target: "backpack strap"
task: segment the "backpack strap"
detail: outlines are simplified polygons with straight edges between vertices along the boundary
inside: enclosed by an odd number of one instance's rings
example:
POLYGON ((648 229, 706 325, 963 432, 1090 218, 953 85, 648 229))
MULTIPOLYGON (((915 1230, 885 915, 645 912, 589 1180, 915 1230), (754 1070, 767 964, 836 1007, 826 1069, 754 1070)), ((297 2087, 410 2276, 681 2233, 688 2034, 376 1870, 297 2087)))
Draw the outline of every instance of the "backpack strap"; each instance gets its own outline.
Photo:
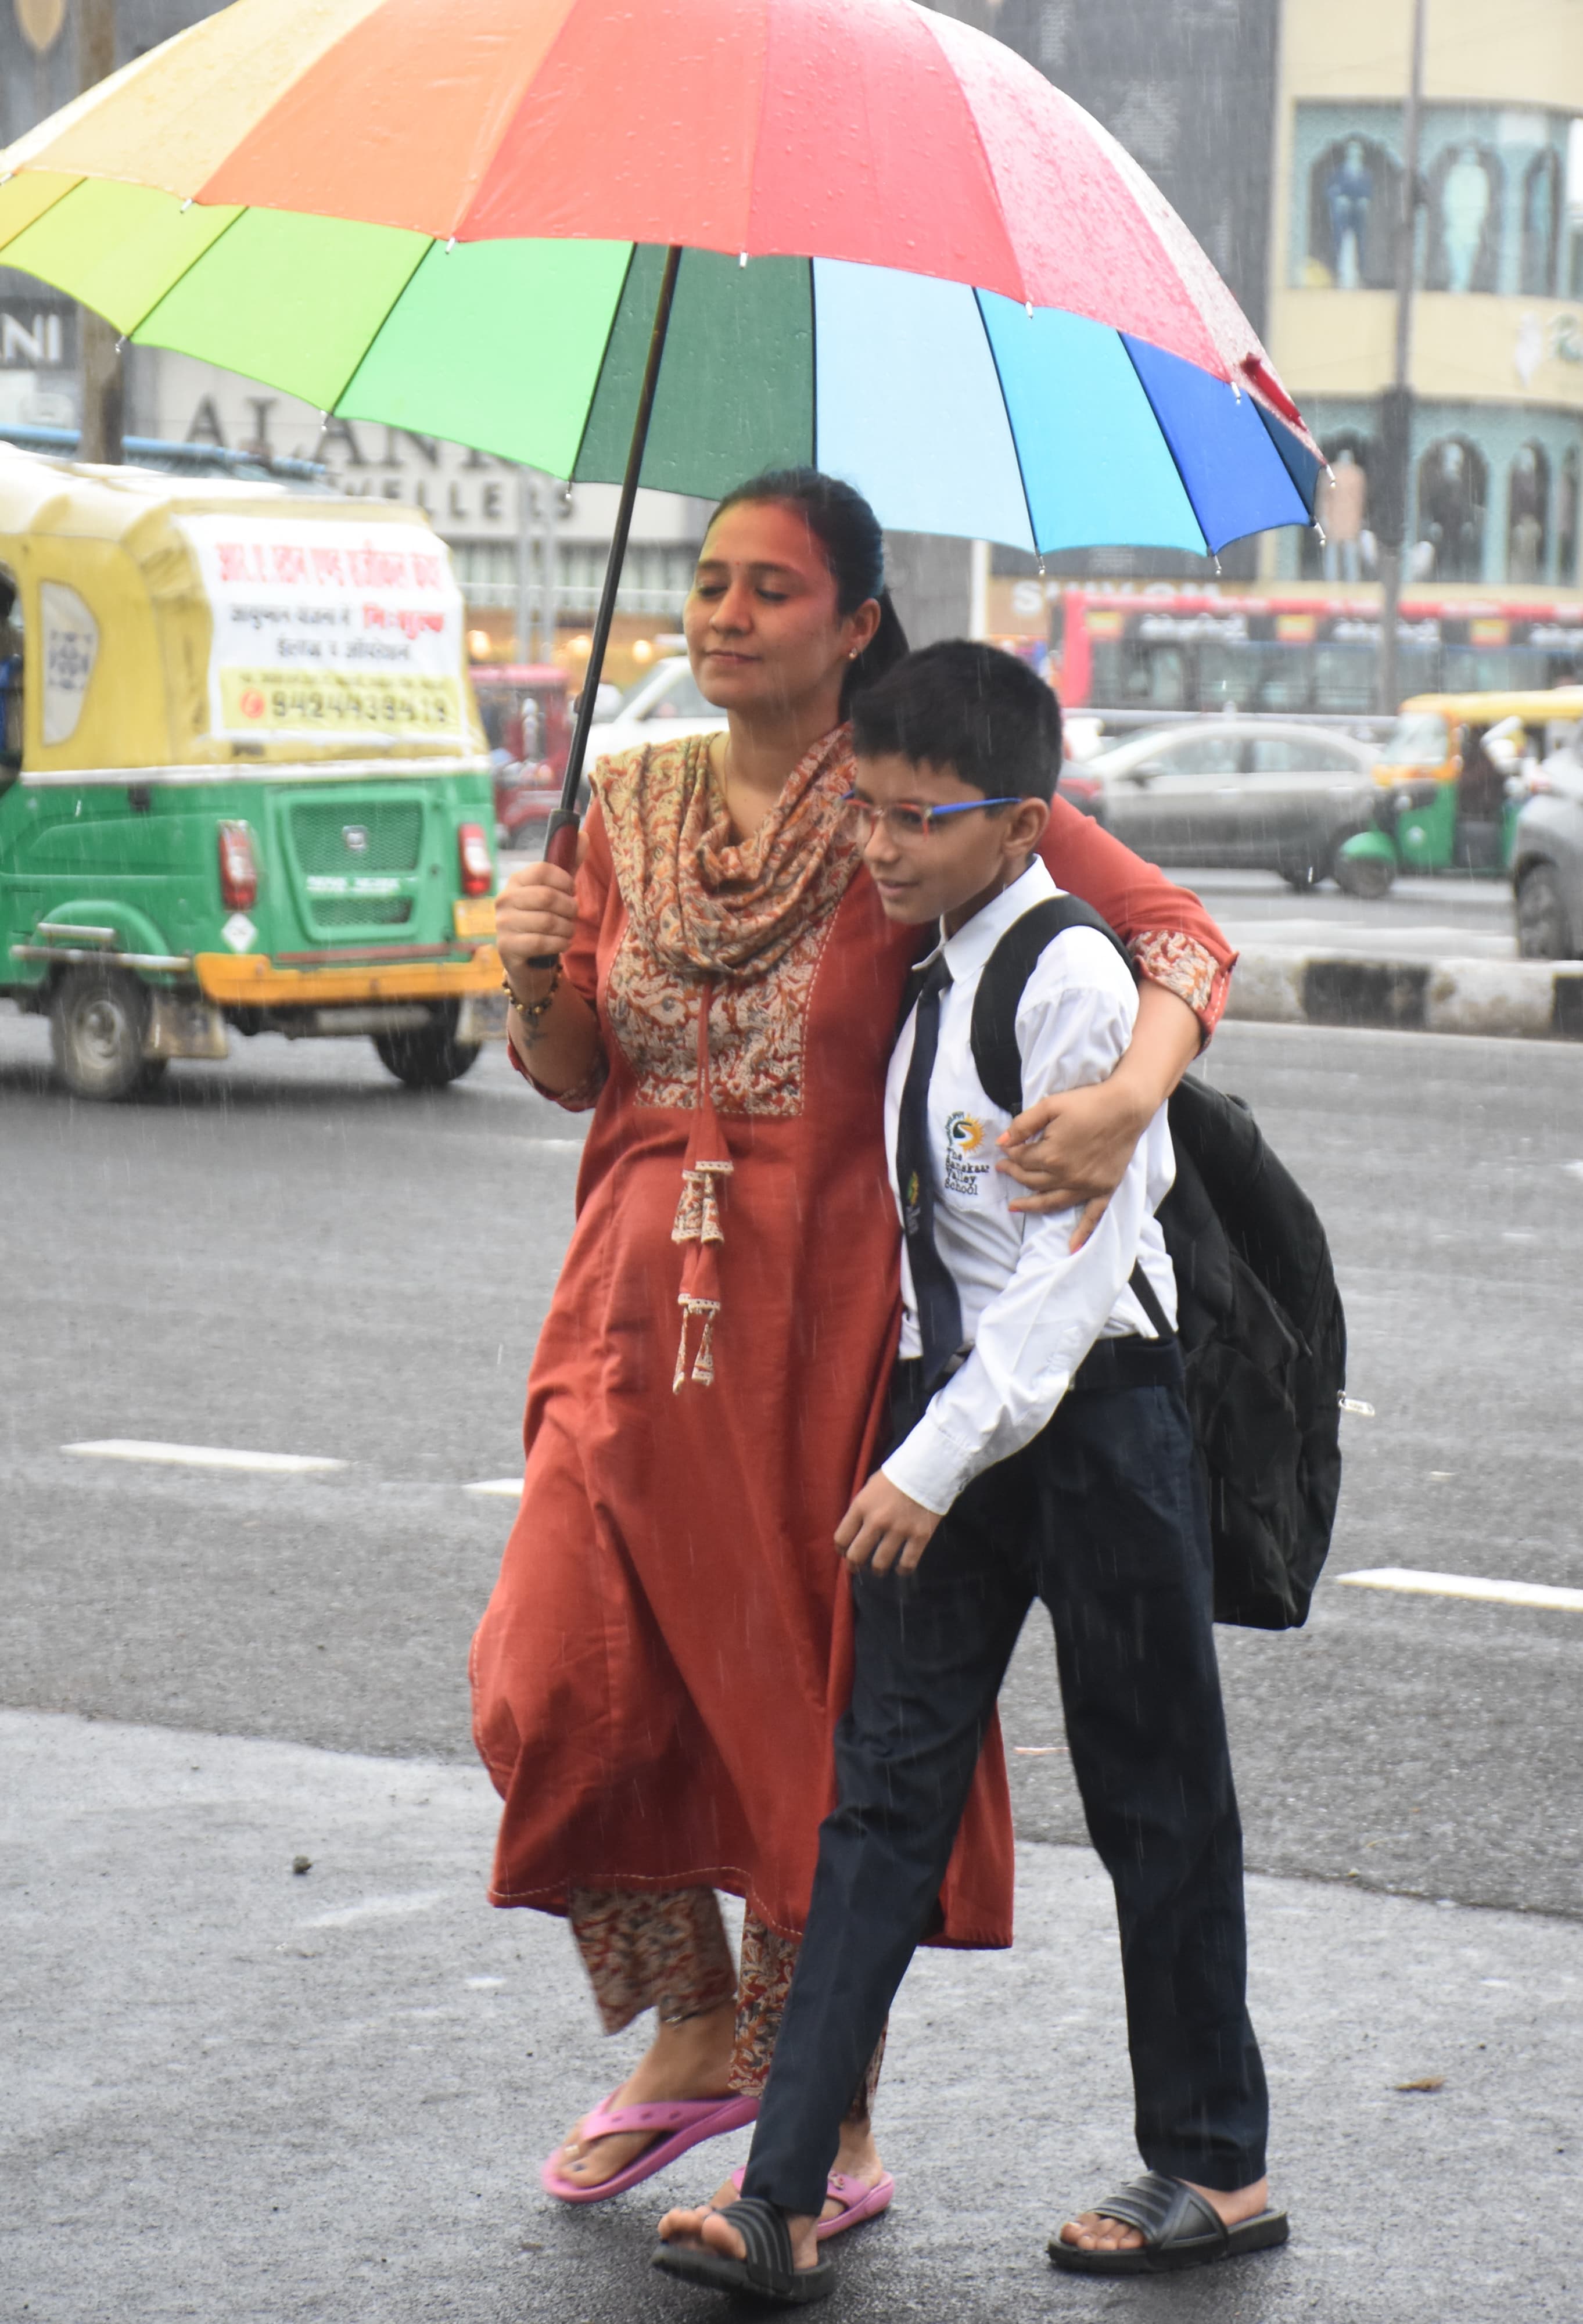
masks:
POLYGON ((1003 934, 982 971, 974 1000, 970 1037, 975 1069, 986 1095, 1004 1111, 1015 1117, 1023 1107, 1022 1062, 1016 1037, 1016 1016, 1025 985, 1035 964, 1051 942, 1071 927, 1089 927, 1108 938, 1133 973, 1133 964, 1125 945, 1106 921, 1081 899, 1063 894, 1034 904, 1003 934))
MULTIPOLYGON (((1080 899, 1064 894, 1033 905, 1004 933, 983 970, 975 996, 970 1038, 976 1072, 987 1095, 1004 1111, 1015 1115, 1023 1110, 1022 1062, 1016 1038, 1015 1020, 1022 996, 1032 969, 1051 942, 1071 927, 1087 927, 1107 937, 1133 973, 1133 964, 1125 945, 1102 917, 1080 899)), ((1175 1336, 1140 1262, 1129 1279, 1129 1286, 1162 1342, 1175 1336)))

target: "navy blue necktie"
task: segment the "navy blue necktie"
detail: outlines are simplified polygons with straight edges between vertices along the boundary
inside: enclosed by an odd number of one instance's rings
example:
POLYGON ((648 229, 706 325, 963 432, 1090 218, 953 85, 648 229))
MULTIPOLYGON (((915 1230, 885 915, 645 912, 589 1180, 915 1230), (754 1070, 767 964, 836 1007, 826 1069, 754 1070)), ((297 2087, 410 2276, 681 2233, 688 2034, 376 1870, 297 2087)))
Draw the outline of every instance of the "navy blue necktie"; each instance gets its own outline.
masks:
POLYGON ((932 1394, 960 1349, 962 1338, 961 1305, 957 1285, 937 1249, 934 1231, 936 1185, 929 1118, 929 1091, 938 1047, 941 994, 953 982, 941 953, 928 970, 916 1007, 912 1051, 901 1097, 896 1139, 896 1168, 903 1225, 922 1349, 924 1386, 932 1394))

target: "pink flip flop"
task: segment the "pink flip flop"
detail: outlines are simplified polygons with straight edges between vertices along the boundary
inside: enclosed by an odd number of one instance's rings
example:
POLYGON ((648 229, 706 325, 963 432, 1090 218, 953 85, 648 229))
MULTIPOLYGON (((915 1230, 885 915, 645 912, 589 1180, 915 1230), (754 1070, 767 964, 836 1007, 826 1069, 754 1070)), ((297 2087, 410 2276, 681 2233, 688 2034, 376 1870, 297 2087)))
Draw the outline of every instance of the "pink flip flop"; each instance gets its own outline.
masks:
MULTIPOLYGON (((823 2241, 882 2213, 889 2207, 894 2193, 894 2179, 887 2171, 872 2188, 857 2179, 840 2172, 832 2172, 827 2182, 827 2196, 841 2203, 844 2209, 835 2217, 820 2222, 816 2231, 816 2240, 823 2241)), ((745 2172, 743 2168, 730 2173, 731 2180, 740 2194, 745 2172)))
POLYGON ((608 2135, 668 2132, 620 2172, 597 2185, 586 2188, 564 2177, 556 2167, 560 2149, 545 2161, 541 2171, 541 2182, 549 2193, 565 2203, 590 2203, 614 2197, 658 2173, 694 2145, 756 2120, 759 2100, 748 2096, 691 2101, 656 2102, 616 2107, 607 2098, 579 2125, 579 2135, 585 2143, 608 2135))

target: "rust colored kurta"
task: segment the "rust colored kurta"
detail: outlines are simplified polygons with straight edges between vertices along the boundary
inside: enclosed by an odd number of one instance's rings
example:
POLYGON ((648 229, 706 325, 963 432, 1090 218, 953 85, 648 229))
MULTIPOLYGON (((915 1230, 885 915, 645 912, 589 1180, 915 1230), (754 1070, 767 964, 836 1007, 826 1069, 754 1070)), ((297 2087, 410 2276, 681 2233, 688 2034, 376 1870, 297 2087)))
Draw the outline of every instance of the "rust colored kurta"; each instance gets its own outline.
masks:
MULTIPOLYGON (((597 1008, 608 1065, 581 1164, 575 1227, 529 1378, 524 1494, 472 1655, 476 1739, 505 1803, 491 1894, 494 1902, 563 1912, 568 1889, 717 1888, 742 1895, 772 1928, 800 1932, 810 1891, 819 1821, 832 1803, 831 1733, 849 1683, 849 1614, 833 1532, 870 1462, 896 1330, 899 1232, 883 1153, 881 1093, 901 996, 920 932, 888 926, 867 876, 847 864, 814 899, 806 927, 769 973, 688 980, 661 965, 628 912, 643 848, 606 817, 644 815, 645 787, 703 779, 702 744, 682 742, 606 763, 579 877, 579 928, 565 973, 597 1008), (684 1164, 699 1157, 698 1033, 703 992, 709 991, 709 1093, 729 1176, 717 1179, 725 1240, 714 1250, 713 1385, 699 1385, 697 1323, 678 1378, 679 1289, 699 1249, 673 1240, 684 1164)), ((1054 875, 1133 939, 1152 931, 1189 937, 1227 964, 1225 942, 1192 899, 1060 801, 1044 847, 1054 875)), ((988 1738, 944 1893, 943 1942, 987 1947, 1011 1942, 1012 1831, 999 1730, 988 1738)), ((826 791, 845 788, 849 766, 840 737, 826 738, 826 791)))

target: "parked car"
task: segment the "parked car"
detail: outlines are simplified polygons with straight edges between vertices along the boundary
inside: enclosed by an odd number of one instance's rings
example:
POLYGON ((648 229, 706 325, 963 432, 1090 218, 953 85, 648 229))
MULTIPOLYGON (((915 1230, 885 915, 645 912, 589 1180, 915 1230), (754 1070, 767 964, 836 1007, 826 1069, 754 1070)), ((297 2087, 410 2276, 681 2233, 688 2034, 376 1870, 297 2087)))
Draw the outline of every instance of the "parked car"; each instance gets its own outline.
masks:
POLYGON ((699 689, 686 656, 666 657, 623 694, 612 717, 596 720, 589 732, 588 761, 591 766, 597 759, 644 742, 658 742, 694 733, 719 732, 727 724, 725 713, 706 701, 699 689))
POLYGON ((1330 876, 1349 893, 1378 894, 1390 885, 1391 866, 1366 860, 1361 869, 1342 853, 1348 840, 1373 828, 1378 803, 1371 751, 1342 735, 1306 726, 1212 715, 1179 727, 1151 728, 1062 772, 1060 790, 1138 853, 1162 865, 1264 869, 1276 872, 1300 891, 1330 876))
POLYGON ((1569 745, 1550 754, 1531 778, 1515 822, 1511 869, 1514 894, 1519 954, 1525 958, 1583 959, 1583 772, 1582 733, 1575 727, 1569 745))

